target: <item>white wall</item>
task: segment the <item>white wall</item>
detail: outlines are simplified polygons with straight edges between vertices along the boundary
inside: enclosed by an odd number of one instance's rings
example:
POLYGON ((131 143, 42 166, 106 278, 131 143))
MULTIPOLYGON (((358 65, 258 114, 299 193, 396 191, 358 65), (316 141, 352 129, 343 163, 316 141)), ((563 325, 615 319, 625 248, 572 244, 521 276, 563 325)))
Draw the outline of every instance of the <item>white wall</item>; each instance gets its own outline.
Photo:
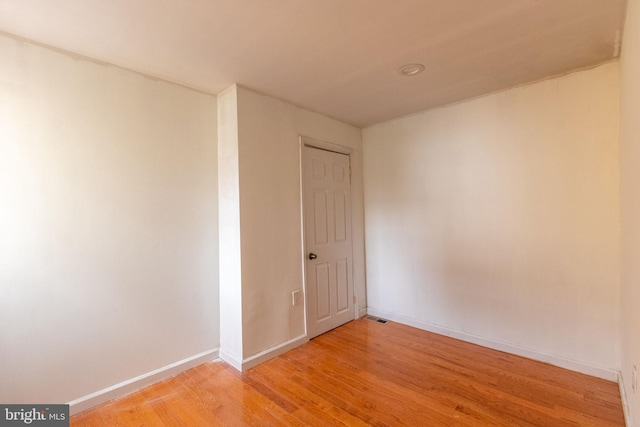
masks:
POLYGON ((216 98, 118 69, 76 58, 0 36, 0 252, 0 401, 5 403, 68 402, 145 373, 208 351, 213 355, 219 344, 218 297, 216 98))
MULTIPOLYGON (((304 305, 291 306, 291 291, 304 288, 300 172, 300 135, 308 136, 352 149, 353 175, 352 185, 354 256, 354 286, 360 306, 364 311, 365 303, 364 272, 364 243, 361 133, 359 129, 238 86, 225 91, 220 98, 221 103, 230 107, 235 102, 227 98, 236 97, 237 113, 237 134, 235 141, 237 152, 239 191, 239 208, 240 262, 236 259, 221 265, 221 295, 237 306, 237 286, 241 287, 242 326, 228 313, 229 323, 236 323, 233 329, 242 333, 242 355, 237 354, 233 341, 221 340, 221 353, 230 355, 235 366, 247 367, 267 353, 267 357, 284 345, 294 344, 305 337, 304 305), (241 284, 223 278, 241 276, 241 284), (237 269, 239 264, 241 272, 232 273, 228 269, 237 269)), ((234 213, 223 204, 237 204, 235 199, 220 199, 221 223, 233 223, 236 219, 224 217, 234 213)), ((227 192, 222 186, 226 182, 233 184, 234 179, 222 177, 224 165, 220 165, 220 194, 227 192)), ((221 141, 221 160, 223 147, 233 145, 233 141, 221 141)), ((220 133, 221 137, 234 139, 234 135, 220 133)), ((221 251, 225 247, 221 240, 221 251)))
POLYGON ((640 370, 640 187, 640 0, 629 0, 621 56, 621 130, 620 135, 622 230, 622 343, 622 361, 621 365, 630 418, 629 425, 640 426, 640 392, 634 393, 632 387, 632 370, 634 365, 640 370))
POLYGON ((371 312, 423 327, 614 379, 619 365, 619 274, 618 63, 610 64, 369 127, 363 131, 365 170, 365 207, 368 305, 371 312))

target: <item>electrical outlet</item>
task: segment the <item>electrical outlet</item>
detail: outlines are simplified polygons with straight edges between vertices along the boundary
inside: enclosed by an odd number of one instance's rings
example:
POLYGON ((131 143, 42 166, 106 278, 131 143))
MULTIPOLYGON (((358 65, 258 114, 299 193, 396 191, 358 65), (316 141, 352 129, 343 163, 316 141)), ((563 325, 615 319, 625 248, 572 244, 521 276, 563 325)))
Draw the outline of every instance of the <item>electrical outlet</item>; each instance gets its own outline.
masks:
POLYGON ((637 393, 637 386, 638 388, 637 379, 637 369, 635 365, 633 366, 632 377, 632 387, 634 394, 637 393))
POLYGON ((292 292, 292 305, 294 306, 298 304, 299 302, 299 298, 300 292, 299 290, 295 290, 293 291, 292 292))

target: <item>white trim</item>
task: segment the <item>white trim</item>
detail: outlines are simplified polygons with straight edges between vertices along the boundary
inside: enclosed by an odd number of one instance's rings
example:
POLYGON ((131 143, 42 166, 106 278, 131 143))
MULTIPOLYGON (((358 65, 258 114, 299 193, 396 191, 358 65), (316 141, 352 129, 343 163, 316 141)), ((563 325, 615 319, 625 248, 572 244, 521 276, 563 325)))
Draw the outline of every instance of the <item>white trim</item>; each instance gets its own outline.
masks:
POLYGON ((341 154, 350 155, 353 153, 353 149, 348 147, 329 142, 316 139, 308 136, 300 135, 300 141, 303 147, 308 147, 321 149, 327 151, 335 152, 341 154))
POLYGON ((305 145, 303 136, 299 136, 299 196, 300 204, 299 208, 300 218, 300 238, 301 250, 300 257, 302 276, 301 288, 303 294, 303 298, 302 302, 303 306, 304 332, 304 336, 308 335, 307 302, 307 263, 306 240, 304 206, 304 152, 305 145))
POLYGON ((68 403, 70 406, 70 416, 98 405, 134 392, 144 387, 180 373, 186 370, 201 364, 212 360, 218 358, 218 349, 204 352, 165 366, 130 379, 74 400, 68 403))
POLYGON ((360 318, 366 315, 367 315, 368 312, 367 307, 359 307, 357 313, 357 318, 360 318))
POLYGON ((243 360, 241 368, 241 371, 249 369, 286 352, 302 345, 309 341, 306 335, 302 335, 298 337, 251 356, 243 360))
POLYGON ((623 410, 624 417, 626 426, 631 426, 631 420, 628 403, 626 391, 624 384, 624 379, 622 373, 619 373, 618 382, 623 410))
POLYGON ((219 354, 220 359, 227 363, 237 370, 242 372, 242 361, 238 359, 225 350, 224 349, 220 349, 219 354))
POLYGON ((500 351, 547 363, 552 365, 614 382, 618 381, 618 371, 612 369, 591 365, 587 363, 566 358, 560 356, 547 354, 531 349, 463 332, 458 331, 437 325, 420 321, 407 317, 368 307, 367 311, 369 314, 438 334, 450 337, 500 351))

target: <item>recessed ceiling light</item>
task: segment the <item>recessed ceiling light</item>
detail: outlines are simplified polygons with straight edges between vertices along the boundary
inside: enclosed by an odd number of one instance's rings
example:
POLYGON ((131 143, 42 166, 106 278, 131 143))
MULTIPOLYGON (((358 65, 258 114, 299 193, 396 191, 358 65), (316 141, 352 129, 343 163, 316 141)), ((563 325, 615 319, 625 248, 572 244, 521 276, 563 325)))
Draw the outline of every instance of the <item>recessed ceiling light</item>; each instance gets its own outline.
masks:
POLYGON ((412 76, 416 75, 420 73, 425 69, 424 65, 420 64, 408 64, 399 68, 398 72, 402 75, 405 76, 412 76))

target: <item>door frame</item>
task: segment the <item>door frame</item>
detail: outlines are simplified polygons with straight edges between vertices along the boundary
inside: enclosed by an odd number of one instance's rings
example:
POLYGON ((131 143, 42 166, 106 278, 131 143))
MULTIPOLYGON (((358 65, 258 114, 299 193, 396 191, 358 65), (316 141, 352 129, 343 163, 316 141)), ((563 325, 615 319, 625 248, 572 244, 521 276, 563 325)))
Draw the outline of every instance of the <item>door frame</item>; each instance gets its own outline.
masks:
MULTIPOLYGON (((352 154, 354 150, 352 148, 306 136, 300 134, 299 141, 300 186, 300 207, 302 231, 302 251, 301 255, 303 278, 303 294, 304 308, 305 336, 308 336, 308 319, 307 298, 308 292, 307 285, 307 264, 306 229, 304 203, 304 192, 305 188, 304 177, 304 148, 308 147, 345 155, 349 156, 349 166, 350 172, 349 186, 353 195, 352 172, 352 154)), ((353 288, 353 301, 354 319, 357 319, 359 311, 356 301, 355 292, 354 269, 352 264, 350 281, 353 288)), ((353 196, 350 201, 351 208, 348 220, 353 231, 353 196)), ((352 232, 350 237, 351 241, 351 259, 353 264, 354 256, 354 241, 352 232)))

